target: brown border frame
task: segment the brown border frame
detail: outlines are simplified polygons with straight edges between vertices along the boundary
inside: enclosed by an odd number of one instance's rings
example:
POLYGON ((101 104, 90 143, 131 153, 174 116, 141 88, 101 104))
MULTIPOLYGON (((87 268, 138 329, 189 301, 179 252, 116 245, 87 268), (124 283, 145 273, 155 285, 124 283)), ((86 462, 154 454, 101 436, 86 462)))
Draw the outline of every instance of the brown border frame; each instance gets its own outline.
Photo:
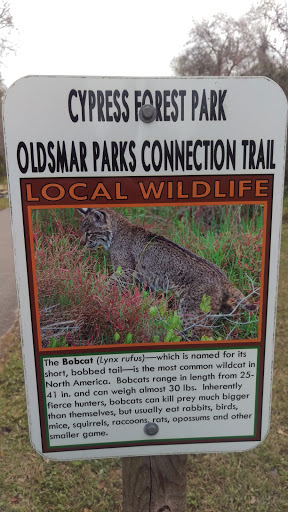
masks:
MULTIPOLYGON (((128 206, 173 206, 243 204, 264 204, 263 237, 261 271, 261 283, 258 339, 242 340, 244 341, 226 340, 222 342, 216 341, 207 343, 185 342, 181 343, 181 349, 190 348, 192 343, 194 349, 207 348, 216 348, 220 344, 229 348, 256 346, 259 342, 260 350, 257 419, 257 433, 255 437, 242 439, 245 441, 256 441, 261 439, 261 428, 264 362, 265 351, 266 317, 267 308, 270 246, 272 206, 273 190, 273 175, 261 175, 255 176, 233 175, 233 179, 236 183, 246 178, 255 184, 256 180, 268 180, 267 196, 260 200, 256 200, 252 192, 247 194, 247 199, 233 198, 233 200, 224 200, 222 196, 211 201, 200 200, 194 201, 189 198, 172 198, 166 203, 165 198, 155 201, 135 200, 102 200, 98 202, 87 200, 80 202, 67 194, 60 201, 46 200, 39 194, 39 199, 31 204, 27 199, 25 192, 25 184, 37 184, 38 189, 48 184, 59 183, 69 186, 81 182, 93 183, 104 182, 115 185, 115 178, 88 178, 78 179, 58 176, 54 179, 38 178, 29 179, 24 177, 20 180, 25 241, 30 301, 34 351, 38 389, 39 408, 43 448, 43 452, 54 451, 63 451, 63 449, 47 449, 45 431, 45 421, 43 403, 43 392, 41 378, 40 355, 62 355, 71 353, 84 354, 90 352, 112 352, 118 349, 122 351, 140 351, 147 350, 151 351, 163 348, 175 349, 180 343, 138 344, 97 346, 76 348, 45 349, 41 347, 40 330, 33 242, 31 215, 31 209, 44 208, 109 207, 128 206)), ((178 177, 157 177, 141 178, 136 177, 118 178, 117 183, 126 182, 130 188, 131 183, 141 182, 158 184, 162 181, 176 183, 192 182, 199 178, 190 176, 178 177)), ((201 181, 208 180, 212 182, 224 180, 231 182, 231 175, 218 177, 214 176, 201 176, 201 181)), ((184 441, 185 444, 210 443, 215 441, 184 441)), ((105 448, 105 444, 100 447, 86 446, 80 450, 105 448)), ((232 438, 217 442, 236 442, 232 438)), ((79 450, 79 448, 71 447, 64 450, 79 450)), ((170 442, 159 444, 176 444, 170 442)), ((241 438, 236 440, 241 442, 241 438)), ((140 444, 135 442, 135 446, 140 444)))

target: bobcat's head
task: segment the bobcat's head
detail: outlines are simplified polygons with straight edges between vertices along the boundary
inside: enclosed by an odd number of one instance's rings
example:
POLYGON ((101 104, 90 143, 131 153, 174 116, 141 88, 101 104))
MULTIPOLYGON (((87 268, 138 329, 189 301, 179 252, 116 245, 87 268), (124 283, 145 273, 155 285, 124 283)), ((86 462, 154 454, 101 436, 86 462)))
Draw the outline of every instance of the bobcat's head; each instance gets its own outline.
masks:
POLYGON ((109 217, 109 212, 104 209, 97 209, 89 208, 85 209, 79 208, 78 210, 83 216, 80 226, 81 231, 83 233, 80 240, 81 245, 83 245, 91 249, 95 249, 100 246, 103 246, 107 251, 110 248, 112 241, 113 236, 111 223, 109 217))

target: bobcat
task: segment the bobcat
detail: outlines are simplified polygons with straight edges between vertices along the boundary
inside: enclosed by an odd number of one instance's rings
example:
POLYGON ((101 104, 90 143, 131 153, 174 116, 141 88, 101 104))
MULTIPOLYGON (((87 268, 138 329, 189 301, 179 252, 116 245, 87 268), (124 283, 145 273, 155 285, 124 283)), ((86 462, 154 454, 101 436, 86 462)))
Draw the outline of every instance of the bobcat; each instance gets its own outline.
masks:
POLYGON ((112 278, 125 285, 129 284, 136 280, 154 290, 169 290, 175 293, 179 300, 178 313, 181 319, 183 332, 189 332, 189 339, 197 339, 204 335, 212 335, 208 327, 212 319, 203 314, 200 306, 204 294, 211 297, 211 309, 210 314, 217 314, 222 309, 231 310, 229 299, 236 301, 242 308, 251 311, 255 311, 257 306, 246 300, 241 292, 231 284, 223 271, 216 265, 200 257, 163 236, 155 234, 147 229, 132 223, 113 209, 106 208, 96 209, 78 209, 83 216, 80 228, 83 233, 80 243, 88 248, 93 249, 102 246, 109 251, 114 271, 112 278), (115 271, 121 267, 121 275, 115 271))

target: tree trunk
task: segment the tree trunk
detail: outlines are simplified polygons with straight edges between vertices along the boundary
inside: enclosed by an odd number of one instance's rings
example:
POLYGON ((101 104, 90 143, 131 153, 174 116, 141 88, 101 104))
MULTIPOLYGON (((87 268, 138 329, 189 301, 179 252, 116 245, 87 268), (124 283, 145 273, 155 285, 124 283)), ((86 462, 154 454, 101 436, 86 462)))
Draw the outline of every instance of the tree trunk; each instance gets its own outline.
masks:
POLYGON ((164 456, 145 457, 131 457, 122 459, 123 497, 123 512, 186 512, 186 473, 187 455, 174 455, 164 456))

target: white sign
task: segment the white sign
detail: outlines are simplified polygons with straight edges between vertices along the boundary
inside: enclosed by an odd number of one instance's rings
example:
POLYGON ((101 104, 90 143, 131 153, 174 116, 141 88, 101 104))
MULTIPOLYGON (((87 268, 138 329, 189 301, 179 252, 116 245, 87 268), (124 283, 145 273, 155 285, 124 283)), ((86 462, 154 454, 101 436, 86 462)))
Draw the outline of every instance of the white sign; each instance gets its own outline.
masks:
POLYGON ((67 459, 245 450, 257 446, 268 433, 271 396, 271 385, 284 173, 287 108, 285 95, 276 84, 264 78, 143 78, 25 77, 14 84, 7 93, 4 106, 4 122, 16 274, 18 288, 26 389, 31 441, 37 451, 51 459, 67 459))

